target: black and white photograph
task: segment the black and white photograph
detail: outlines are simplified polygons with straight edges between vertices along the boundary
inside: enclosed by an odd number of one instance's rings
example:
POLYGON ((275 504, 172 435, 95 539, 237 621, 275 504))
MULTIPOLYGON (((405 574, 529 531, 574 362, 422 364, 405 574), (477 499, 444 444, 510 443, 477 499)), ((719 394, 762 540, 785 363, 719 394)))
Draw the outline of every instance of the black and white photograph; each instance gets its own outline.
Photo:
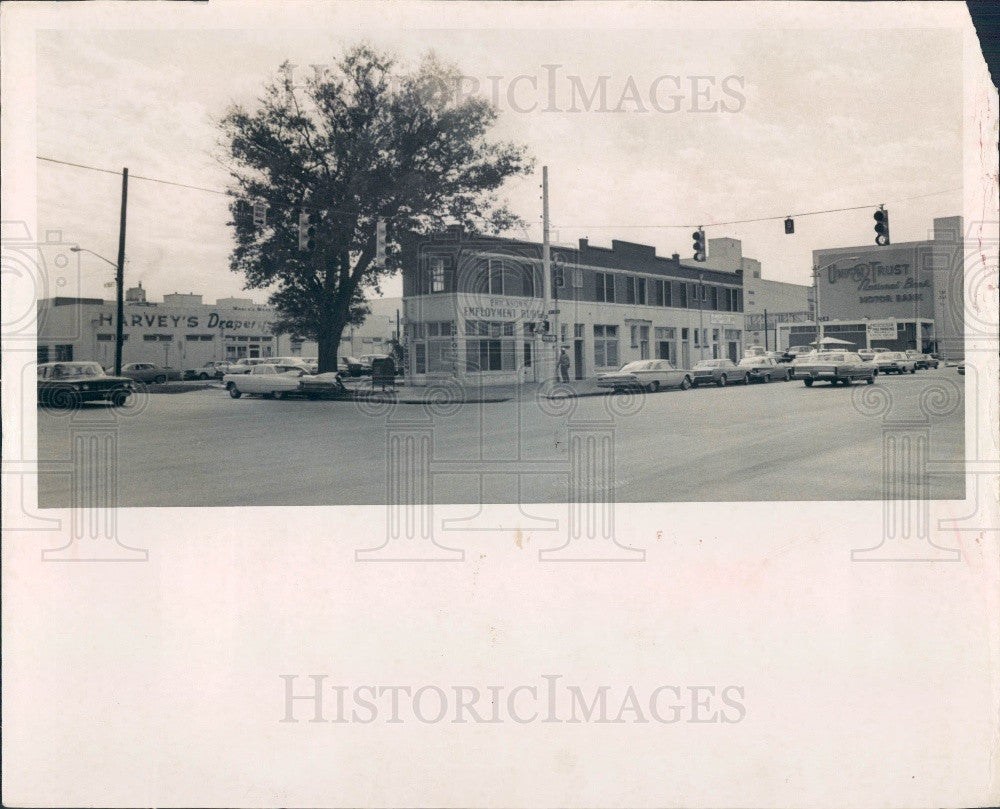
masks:
POLYGON ((1000 798, 995 766, 1000 660, 997 90, 983 51, 991 29, 963 3, 405 2, 22 3, 3 7, 3 212, 4 806, 986 806, 1000 798))

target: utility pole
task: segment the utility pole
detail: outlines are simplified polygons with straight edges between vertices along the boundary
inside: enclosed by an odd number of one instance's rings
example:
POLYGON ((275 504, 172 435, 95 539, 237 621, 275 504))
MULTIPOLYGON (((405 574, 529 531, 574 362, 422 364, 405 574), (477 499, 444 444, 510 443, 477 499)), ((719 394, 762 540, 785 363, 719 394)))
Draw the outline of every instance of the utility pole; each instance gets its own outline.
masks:
POLYGON ((820 310, 819 287, 818 283, 820 270, 817 266, 814 266, 814 312, 816 332, 816 351, 822 350, 822 331, 820 319, 820 310))
MULTIPOLYGON (((542 320, 547 321, 552 325, 556 325, 555 321, 550 320, 549 309, 550 309, 551 273, 549 221, 548 178, 548 167, 543 165, 542 186, 542 201, 543 235, 542 258, 543 280, 543 313, 542 320)), ((541 360, 539 371, 540 381, 545 381, 550 378, 549 367, 550 363, 543 343, 541 351, 536 352, 536 356, 541 360)))
POLYGON ((700 333, 699 337, 700 359, 704 360, 704 355, 706 338, 703 322, 703 302, 704 280, 703 274, 699 274, 699 283, 697 293, 699 304, 699 323, 700 333))
POLYGON ((765 343, 765 350, 766 352, 770 350, 769 343, 769 335, 768 324, 767 311, 765 308, 764 313, 764 321, 765 343))
POLYGON ((114 374, 118 377, 121 373, 123 346, 124 339, 123 332, 124 308, 124 275, 126 224, 128 177, 128 168, 124 166, 122 174, 122 183, 118 255, 116 273, 116 336, 114 374))

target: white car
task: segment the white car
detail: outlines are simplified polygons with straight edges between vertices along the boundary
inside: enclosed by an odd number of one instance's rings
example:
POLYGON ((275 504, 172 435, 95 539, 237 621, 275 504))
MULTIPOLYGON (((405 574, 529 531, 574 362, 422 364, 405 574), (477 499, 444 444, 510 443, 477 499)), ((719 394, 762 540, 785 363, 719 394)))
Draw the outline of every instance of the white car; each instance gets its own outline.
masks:
POLYGON ((640 360, 625 364, 617 371, 598 375, 596 383, 598 387, 610 388, 617 392, 644 390, 648 392, 654 392, 667 387, 678 387, 684 391, 692 386, 692 377, 689 371, 674 368, 668 360, 640 360))
POLYGON ((249 372, 251 368, 257 365, 269 362, 269 358, 249 358, 243 357, 230 365, 227 373, 231 375, 234 374, 245 374, 249 372))
POLYGON ((914 374, 916 370, 916 361, 908 356, 903 352, 887 352, 876 353, 873 361, 879 373, 895 373, 899 374, 908 373, 914 374))
POLYGON ((243 394, 260 395, 269 398, 282 398, 288 394, 300 392, 300 382, 303 377, 308 375, 308 371, 300 365, 280 365, 261 363, 253 366, 248 373, 228 374, 223 377, 223 382, 231 397, 238 400, 243 394))

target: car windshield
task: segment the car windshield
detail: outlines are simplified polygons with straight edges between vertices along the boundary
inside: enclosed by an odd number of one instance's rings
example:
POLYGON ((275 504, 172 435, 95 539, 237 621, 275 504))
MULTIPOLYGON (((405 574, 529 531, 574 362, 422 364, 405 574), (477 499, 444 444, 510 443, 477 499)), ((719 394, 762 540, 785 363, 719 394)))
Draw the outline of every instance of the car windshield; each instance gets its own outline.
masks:
POLYGON ((821 352, 814 358, 818 361, 829 362, 843 362, 845 359, 845 354, 836 352, 821 352))
POLYGON ((651 361, 635 361, 623 365, 618 371, 622 373, 628 373, 650 369, 651 365, 651 361))
POLYGON ((757 365, 766 364, 763 362, 767 359, 763 357, 748 357, 740 360, 739 365, 741 367, 752 367, 757 365))
POLYGON ((52 366, 49 376, 53 378, 63 378, 83 376, 104 376, 104 371, 98 363, 73 363, 69 364, 59 364, 52 366))
POLYGON ((721 367, 722 363, 718 360, 704 360, 699 362, 694 366, 696 370, 697 369, 711 369, 721 367))

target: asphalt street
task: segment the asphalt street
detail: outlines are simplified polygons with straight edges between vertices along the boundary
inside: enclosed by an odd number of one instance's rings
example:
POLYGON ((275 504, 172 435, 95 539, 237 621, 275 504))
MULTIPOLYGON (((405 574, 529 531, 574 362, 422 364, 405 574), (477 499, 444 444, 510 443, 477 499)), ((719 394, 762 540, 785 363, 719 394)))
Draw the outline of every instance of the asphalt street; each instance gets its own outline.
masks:
MULTIPOLYGON (((231 398, 220 388, 147 396, 137 407, 118 412, 98 403, 75 412, 38 409, 39 457, 42 462, 71 463, 74 438, 96 429, 116 435, 118 506, 364 505, 386 503, 390 467, 386 450, 399 436, 418 435, 428 442, 435 503, 562 502, 569 498, 572 441, 610 449, 614 461, 588 460, 590 486, 613 488, 616 502, 882 499, 884 451, 899 422, 909 422, 911 434, 928 435, 931 462, 963 459, 964 385, 953 367, 897 377, 879 376, 875 385, 806 387, 797 381, 551 401, 529 391, 519 400, 479 404, 391 405, 362 408, 356 402, 231 398)), ((39 506, 62 507, 71 505, 72 476, 43 472, 39 479, 39 506)), ((950 471, 927 476, 928 492, 931 499, 964 498, 963 475, 950 471)))

